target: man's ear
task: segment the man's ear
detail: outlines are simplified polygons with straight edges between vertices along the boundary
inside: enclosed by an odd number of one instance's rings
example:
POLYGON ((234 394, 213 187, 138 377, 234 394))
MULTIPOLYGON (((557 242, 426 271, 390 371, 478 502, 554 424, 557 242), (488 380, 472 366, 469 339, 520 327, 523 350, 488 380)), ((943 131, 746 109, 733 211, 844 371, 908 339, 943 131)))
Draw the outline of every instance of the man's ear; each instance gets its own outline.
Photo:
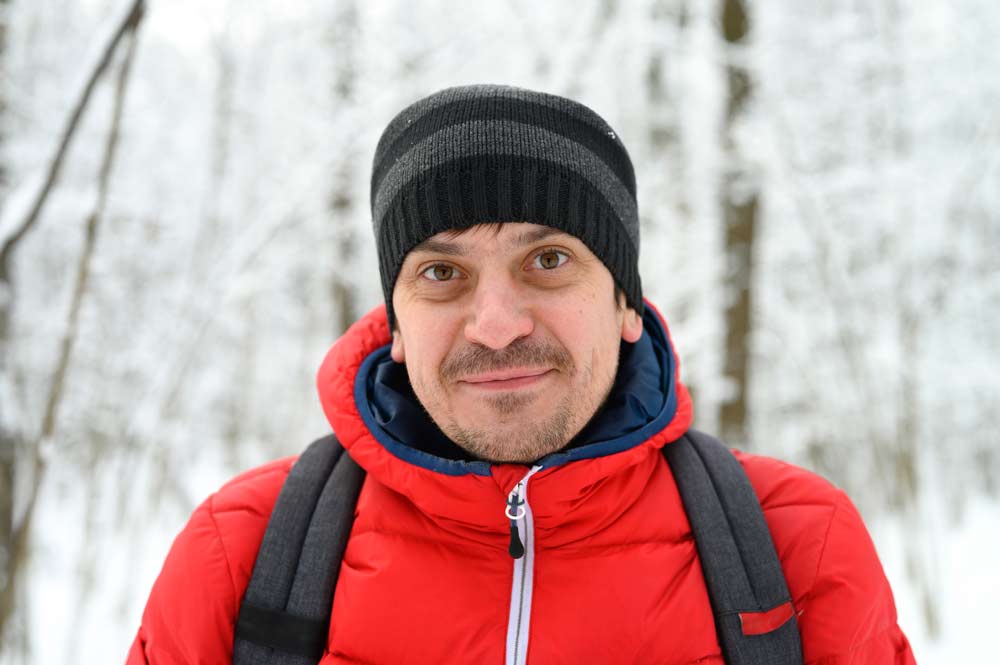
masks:
POLYGON ((642 317, 633 309, 629 307, 625 309, 622 324, 622 331, 621 335, 623 340, 630 343, 635 343, 640 339, 643 329, 643 324, 642 317))
POLYGON ((391 358, 398 363, 405 363, 405 354, 402 336, 397 326, 395 330, 393 330, 392 335, 391 358))

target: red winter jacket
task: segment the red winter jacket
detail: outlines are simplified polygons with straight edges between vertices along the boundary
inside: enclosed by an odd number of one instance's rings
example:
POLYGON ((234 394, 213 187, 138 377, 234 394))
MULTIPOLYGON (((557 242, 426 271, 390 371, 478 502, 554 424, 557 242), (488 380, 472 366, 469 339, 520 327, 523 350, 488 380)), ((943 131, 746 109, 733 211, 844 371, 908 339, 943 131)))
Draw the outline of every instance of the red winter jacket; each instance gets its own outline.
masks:
MULTIPOLYGON (((318 376, 322 405, 341 443, 367 472, 336 588, 327 649, 321 664, 504 663, 511 617, 514 562, 508 553, 510 523, 504 513, 509 492, 529 469, 515 464, 486 465, 480 474, 431 469, 409 453, 403 454, 372 429, 357 379, 364 360, 390 341, 383 307, 357 322, 330 351, 318 376)), ((544 468, 526 484, 536 534, 529 608, 522 615, 529 664, 594 663, 723 664, 712 614, 691 531, 673 477, 659 449, 688 430, 692 414, 689 395, 678 379, 676 357, 669 373, 675 398, 666 422, 655 433, 622 450, 544 468)), ((817 665, 885 665, 915 663, 907 641, 898 626, 892 594, 865 526, 847 495, 812 473, 766 457, 737 453, 761 502, 796 608, 806 664, 817 665)), ((231 661, 234 623, 272 507, 294 460, 285 458, 236 477, 200 506, 174 543, 152 591, 128 659, 128 665, 223 664, 231 661)))

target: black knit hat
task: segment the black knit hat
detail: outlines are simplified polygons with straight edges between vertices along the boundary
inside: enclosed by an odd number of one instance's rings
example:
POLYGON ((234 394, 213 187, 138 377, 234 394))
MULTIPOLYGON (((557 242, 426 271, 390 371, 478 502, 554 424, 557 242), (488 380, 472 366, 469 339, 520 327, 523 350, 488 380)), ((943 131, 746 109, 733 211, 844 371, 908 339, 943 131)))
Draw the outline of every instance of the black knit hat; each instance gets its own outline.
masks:
POLYGON ((441 231, 461 229, 488 222, 531 222, 557 228, 579 238, 604 263, 624 293, 629 306, 642 313, 642 292, 638 273, 639 231, 634 171, 628 153, 616 132, 591 109, 570 99, 510 86, 474 85, 443 89, 406 107, 388 124, 379 141, 373 163, 371 202, 383 290, 390 322, 393 326, 392 292, 405 255, 418 244, 441 231))

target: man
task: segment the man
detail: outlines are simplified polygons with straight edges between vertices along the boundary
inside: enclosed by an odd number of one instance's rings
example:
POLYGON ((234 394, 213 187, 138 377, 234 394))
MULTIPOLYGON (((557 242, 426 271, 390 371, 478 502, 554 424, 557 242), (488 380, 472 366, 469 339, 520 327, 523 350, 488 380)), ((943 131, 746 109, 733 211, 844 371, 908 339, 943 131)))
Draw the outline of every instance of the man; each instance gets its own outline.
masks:
MULTIPOLYGON (((321 404, 342 446, 366 473, 337 581, 322 663, 724 663, 691 523, 662 450, 688 431, 693 411, 666 326, 642 296, 637 264, 639 233, 633 168, 619 136, 593 111, 568 99, 511 87, 471 86, 446 89, 405 108, 386 128, 375 154, 372 181, 372 207, 385 302, 351 327, 328 353, 317 375, 321 404)), ((892 594, 863 523, 846 495, 811 473, 767 458, 736 453, 761 505, 791 595, 790 612, 773 623, 796 619, 804 662, 825 665, 913 663, 911 651, 897 624, 892 594)), ((234 626, 272 508, 294 460, 281 460, 241 475, 200 505, 174 544, 151 594, 128 663, 227 663, 232 657, 234 626)))

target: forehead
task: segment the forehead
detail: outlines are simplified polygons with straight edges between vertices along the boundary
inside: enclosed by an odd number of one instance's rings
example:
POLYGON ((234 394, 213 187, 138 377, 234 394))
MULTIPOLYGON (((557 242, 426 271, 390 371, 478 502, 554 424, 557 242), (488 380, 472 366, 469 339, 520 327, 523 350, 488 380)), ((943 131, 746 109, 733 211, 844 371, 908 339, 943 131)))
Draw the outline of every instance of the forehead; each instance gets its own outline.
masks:
POLYGON ((412 249, 410 254, 432 253, 453 256, 465 256, 481 252, 493 252, 515 251, 544 240, 569 243, 580 241, 573 236, 552 227, 531 223, 513 222, 477 224, 466 229, 444 231, 427 239, 412 249))

